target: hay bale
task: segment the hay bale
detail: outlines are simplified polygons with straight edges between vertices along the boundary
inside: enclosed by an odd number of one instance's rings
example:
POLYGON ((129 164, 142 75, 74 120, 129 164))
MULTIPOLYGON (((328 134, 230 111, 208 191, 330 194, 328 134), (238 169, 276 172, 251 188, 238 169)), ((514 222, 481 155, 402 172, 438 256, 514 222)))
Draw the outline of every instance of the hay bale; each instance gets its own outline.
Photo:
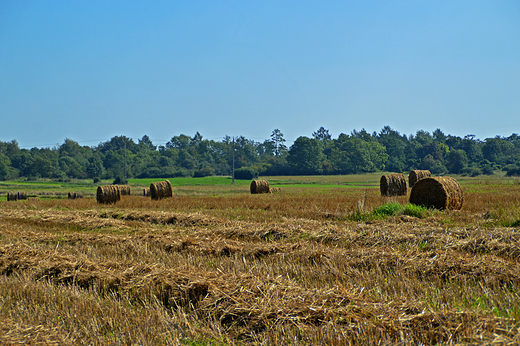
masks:
POLYGON ((68 199, 77 199, 82 198, 84 197, 83 193, 79 192, 69 192, 68 195, 68 199))
POLYGON ((281 192, 281 188, 277 187, 270 187, 269 189, 269 193, 274 193, 281 192))
POLYGON ((130 195, 131 195, 131 190, 129 185, 117 185, 118 189, 119 188, 121 196, 130 195))
POLYGON ((417 181, 423 178, 430 177, 431 177, 431 172, 428 170, 414 170, 410 171, 408 179, 409 179, 409 187, 412 188, 417 181))
POLYGON ((18 192, 17 195, 18 200, 26 200, 27 198, 27 192, 18 192))
POLYGON ((36 196, 37 197, 28 197, 28 201, 40 201, 40 198, 36 196))
POLYGON ((115 203, 120 200, 121 196, 120 191, 117 187, 118 186, 110 185, 107 185, 103 186, 98 186, 97 191, 97 202, 106 204, 115 203))
POLYGON ((269 183, 267 180, 253 180, 250 186, 250 190, 251 194, 269 193, 270 192, 269 183))
POLYGON ((428 208, 434 208, 442 210, 461 210, 463 203, 463 191, 459 183, 454 178, 448 177, 428 177, 420 180, 415 183, 411 191, 410 198, 410 203, 424 206, 428 208))
POLYGON ((152 196, 150 194, 150 189, 148 188, 144 188, 143 191, 143 195, 144 197, 148 197, 152 196))
POLYGON ((168 180, 163 180, 165 181, 151 183, 150 186, 150 195, 152 200, 160 200, 158 199, 173 197, 173 190, 171 184, 168 180))
POLYGON ((18 197, 18 194, 17 193, 13 193, 9 192, 8 194, 7 192, 7 201, 17 201, 18 197))
POLYGON ((394 174, 383 175, 380 180, 380 189, 381 195, 389 197, 394 196, 401 196, 407 194, 407 187, 405 175, 401 173, 396 173, 394 174))

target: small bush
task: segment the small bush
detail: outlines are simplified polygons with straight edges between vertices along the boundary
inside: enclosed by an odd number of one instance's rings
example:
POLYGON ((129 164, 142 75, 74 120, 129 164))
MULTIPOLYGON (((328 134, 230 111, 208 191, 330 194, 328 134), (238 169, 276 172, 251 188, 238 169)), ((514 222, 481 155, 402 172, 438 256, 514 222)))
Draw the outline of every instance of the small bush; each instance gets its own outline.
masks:
POLYGON ((482 173, 485 175, 493 175, 494 173, 494 169, 491 165, 487 165, 482 168, 482 173))
POLYGON ((215 174, 215 170, 211 167, 209 166, 207 166, 203 168, 194 172, 193 177, 203 177, 212 176, 215 174))
POLYGON ((258 171, 251 167, 244 167, 235 170, 235 179, 244 180, 249 180, 258 178, 259 174, 258 171))
POLYGON ((505 167, 506 171, 506 176, 512 177, 513 176, 520 176, 520 167, 516 165, 509 165, 505 167))
POLYGON ((421 218, 425 217, 427 210, 428 209, 423 206, 422 206, 411 204, 405 204, 403 214, 406 215, 414 217, 421 218))
POLYGON ((482 175, 482 170, 476 167, 475 167, 471 169, 470 174, 471 177, 475 177, 481 175, 482 175))
POLYGON ((128 184, 128 180, 126 178, 119 176, 113 181, 113 185, 126 185, 128 184))
POLYGON ((399 203, 388 203, 386 204, 381 206, 373 210, 373 215, 377 217, 381 217, 392 216, 397 215, 402 212, 403 208, 399 203))

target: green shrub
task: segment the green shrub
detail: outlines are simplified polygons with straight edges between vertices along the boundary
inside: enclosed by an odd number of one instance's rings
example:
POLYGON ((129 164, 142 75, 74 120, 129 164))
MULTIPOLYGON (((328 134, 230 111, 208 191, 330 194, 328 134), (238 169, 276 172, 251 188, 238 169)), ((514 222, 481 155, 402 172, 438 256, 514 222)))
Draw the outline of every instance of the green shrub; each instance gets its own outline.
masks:
POLYGON ((421 218, 425 217, 427 210, 428 209, 423 206, 422 206, 411 204, 405 204, 403 214, 406 215, 421 218))
POLYGON ((211 167, 210 166, 206 166, 201 169, 194 172, 193 177, 203 177, 212 176, 215 174, 215 170, 211 167))
POLYGON ((373 210, 373 215, 377 217, 382 217, 398 215, 402 210, 404 208, 398 203, 393 202, 395 203, 388 203, 377 208, 373 210))
POLYGON ((236 169, 235 172, 235 179, 245 180, 249 180, 253 179, 258 178, 259 174, 257 170, 251 167, 241 167, 243 168, 236 169))
POLYGON ((114 185, 124 185, 128 184, 128 180, 125 178, 121 176, 117 176, 115 180, 113 182, 114 185))
POLYGON ((520 219, 517 220, 511 223, 511 227, 520 227, 520 219))

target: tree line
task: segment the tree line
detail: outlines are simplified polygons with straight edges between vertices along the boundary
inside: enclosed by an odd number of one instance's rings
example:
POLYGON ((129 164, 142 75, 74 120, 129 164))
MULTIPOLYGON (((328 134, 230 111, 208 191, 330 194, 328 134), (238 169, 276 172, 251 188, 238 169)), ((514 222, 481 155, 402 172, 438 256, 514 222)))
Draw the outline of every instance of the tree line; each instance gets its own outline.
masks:
POLYGON ((509 175, 520 175, 520 138, 517 133, 507 137, 497 137, 480 140, 471 135, 461 137, 444 134, 439 128, 432 133, 420 130, 413 135, 404 135, 386 125, 380 132, 353 131, 348 135, 343 133, 333 139, 328 130, 321 127, 309 137, 300 135, 288 149, 282 131, 274 129, 269 139, 259 143, 246 138, 225 136, 221 141, 207 140, 198 131, 193 137, 183 134, 171 138, 165 145, 155 146, 147 134, 137 141, 123 136, 116 136, 94 147, 82 146, 73 140, 67 138, 62 145, 51 148, 20 149, 16 140, 0 143, 0 180, 49 178, 54 179, 112 179, 122 181, 131 178, 199 177, 215 175, 231 176, 234 170, 236 179, 251 179, 261 175, 314 175, 355 174, 382 171, 403 172, 415 169, 428 169, 434 174, 490 175, 501 169, 509 175))

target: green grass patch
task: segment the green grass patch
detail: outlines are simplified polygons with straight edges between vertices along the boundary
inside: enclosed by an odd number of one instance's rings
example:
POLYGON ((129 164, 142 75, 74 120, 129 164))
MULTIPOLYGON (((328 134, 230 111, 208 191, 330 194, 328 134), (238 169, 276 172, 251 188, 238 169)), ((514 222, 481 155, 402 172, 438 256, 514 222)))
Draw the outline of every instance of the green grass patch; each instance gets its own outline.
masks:
POLYGON ((428 214, 428 209, 424 207, 411 204, 402 205, 396 202, 387 203, 372 210, 374 211, 364 213, 358 210, 351 214, 348 218, 353 221, 367 221, 379 219, 385 219, 392 216, 406 215, 411 216, 418 218, 425 218, 428 214))
POLYGON ((375 209, 374 209, 372 213, 374 217, 381 218, 385 218, 389 216, 394 216, 402 213, 403 209, 403 207, 398 203, 393 202, 395 203, 388 203, 381 206, 375 209))
MULTIPOLYGON (((128 179, 129 185, 149 186, 151 183, 165 180, 169 180, 172 186, 200 186, 223 185, 232 185, 232 178, 219 176, 220 177, 210 177, 192 178, 188 177, 166 178, 156 178, 134 179, 128 179)), ((235 179, 235 185, 245 185, 249 186, 252 180, 241 180, 235 179)))
POLYGON ((403 214, 406 215, 419 218, 424 218, 426 215, 428 211, 424 206, 422 206, 411 204, 406 204, 403 210, 403 214))

